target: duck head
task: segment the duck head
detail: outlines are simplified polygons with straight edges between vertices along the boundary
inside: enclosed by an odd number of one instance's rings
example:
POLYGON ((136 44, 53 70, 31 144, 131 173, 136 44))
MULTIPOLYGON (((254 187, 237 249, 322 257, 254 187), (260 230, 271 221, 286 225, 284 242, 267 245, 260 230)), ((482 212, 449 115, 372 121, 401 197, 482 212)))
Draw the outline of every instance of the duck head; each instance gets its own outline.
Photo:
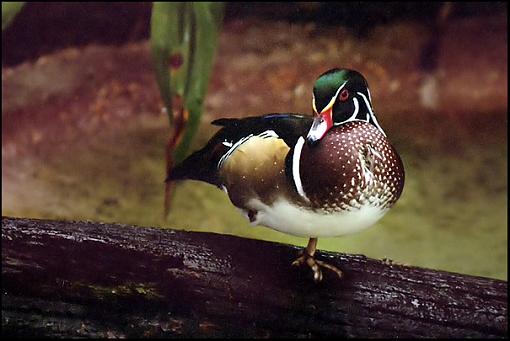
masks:
POLYGON ((312 146, 318 143, 326 134, 330 129, 341 124, 352 121, 364 121, 373 124, 385 135, 376 118, 372 107, 370 93, 368 87, 368 83, 361 73, 353 70, 336 68, 328 71, 319 76, 314 84, 312 104, 314 119, 306 138, 308 145, 312 146))

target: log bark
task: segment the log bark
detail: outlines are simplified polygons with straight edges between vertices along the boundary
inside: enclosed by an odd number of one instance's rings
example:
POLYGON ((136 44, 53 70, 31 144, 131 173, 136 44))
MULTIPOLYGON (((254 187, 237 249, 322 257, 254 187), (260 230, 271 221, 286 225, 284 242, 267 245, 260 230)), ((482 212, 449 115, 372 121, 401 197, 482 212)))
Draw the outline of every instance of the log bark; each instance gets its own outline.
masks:
POLYGON ((345 272, 342 280, 327 271, 321 284, 314 284, 309 269, 289 266, 300 251, 298 247, 225 235, 167 230, 103 223, 6 218, 2 217, 2 336, 103 337, 365 337, 373 338, 422 337, 507 337, 507 281, 496 280, 394 264, 357 255, 318 252, 317 257, 341 268, 345 272))

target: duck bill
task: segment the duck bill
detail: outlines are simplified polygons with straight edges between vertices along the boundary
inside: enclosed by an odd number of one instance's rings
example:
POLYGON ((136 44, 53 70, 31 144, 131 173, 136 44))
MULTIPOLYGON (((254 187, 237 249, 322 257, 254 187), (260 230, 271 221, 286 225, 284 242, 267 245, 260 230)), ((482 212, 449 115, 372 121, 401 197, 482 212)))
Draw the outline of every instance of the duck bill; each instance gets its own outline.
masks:
POLYGON ((332 112, 332 107, 326 110, 315 116, 311 127, 307 135, 306 140, 309 145, 314 145, 322 139, 328 131, 330 129, 333 127, 332 112))

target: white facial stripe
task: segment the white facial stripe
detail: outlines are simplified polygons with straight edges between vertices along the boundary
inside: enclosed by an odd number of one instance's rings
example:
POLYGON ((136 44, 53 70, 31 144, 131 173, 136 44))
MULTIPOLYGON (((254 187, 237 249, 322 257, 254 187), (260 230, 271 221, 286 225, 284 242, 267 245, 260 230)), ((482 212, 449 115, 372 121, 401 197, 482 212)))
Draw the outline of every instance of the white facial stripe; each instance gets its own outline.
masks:
POLYGON ((383 134, 385 137, 386 135, 382 128, 379 124, 375 115, 372 114, 372 117, 374 122, 379 129, 383 134))
POLYGON ((295 146, 293 155, 292 164, 292 173, 294 182, 299 195, 309 202, 309 200, 304 191, 302 185, 300 174, 300 158, 303 146, 305 141, 301 135, 298 140, 295 146))
POLYGON ((312 97, 313 95, 312 102, 312 106, 314 113, 318 113, 316 107, 315 101, 315 97, 313 93, 312 97))
POLYGON ((346 121, 354 120, 356 118, 359 111, 359 103, 357 99, 358 98, 353 98, 353 101, 355 108, 353 115, 346 121))
POLYGON ((358 99, 354 97, 353 100, 353 102, 355 109, 353 113, 350 118, 344 121, 336 123, 334 123, 334 126, 337 126, 342 124, 348 122, 356 120, 359 110, 359 104, 358 99))
POLYGON ((347 83, 349 81, 345 81, 337 90, 335 94, 327 105, 321 112, 321 114, 330 109, 334 104, 339 93, 347 83))
POLYGON ((377 128, 382 132, 385 137, 386 135, 382 128, 379 124, 373 112, 369 101, 366 96, 362 93, 361 92, 357 92, 358 95, 362 96, 369 111, 370 116, 372 119, 377 128))

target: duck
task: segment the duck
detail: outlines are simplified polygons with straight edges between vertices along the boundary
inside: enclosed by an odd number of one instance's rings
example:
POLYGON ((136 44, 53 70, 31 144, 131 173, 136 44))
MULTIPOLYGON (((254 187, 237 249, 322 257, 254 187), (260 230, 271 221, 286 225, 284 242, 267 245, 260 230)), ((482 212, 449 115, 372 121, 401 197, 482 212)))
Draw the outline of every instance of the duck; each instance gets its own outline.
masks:
POLYGON ((340 269, 315 257, 318 238, 344 236, 362 231, 372 226, 390 210, 402 194, 405 176, 402 160, 379 123, 374 112, 367 80, 359 71, 344 68, 334 68, 323 73, 315 80, 312 93, 312 115, 292 113, 272 113, 241 118, 222 118, 214 120, 212 124, 221 127, 202 148, 197 150, 172 169, 166 181, 196 180, 214 185, 225 192, 234 206, 240 209, 252 225, 261 225, 290 235, 308 238, 308 244, 292 265, 309 267, 316 283, 322 281, 324 269, 328 269, 341 278, 344 274, 340 269))

